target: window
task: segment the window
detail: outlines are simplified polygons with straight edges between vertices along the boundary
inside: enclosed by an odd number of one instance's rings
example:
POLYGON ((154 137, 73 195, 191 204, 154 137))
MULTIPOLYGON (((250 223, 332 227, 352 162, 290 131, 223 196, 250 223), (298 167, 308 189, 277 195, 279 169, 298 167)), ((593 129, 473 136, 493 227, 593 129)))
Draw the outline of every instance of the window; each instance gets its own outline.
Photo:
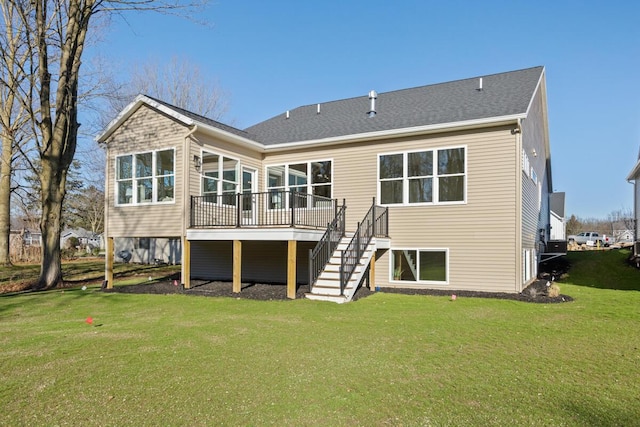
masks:
POLYGON ((235 205, 236 201, 236 194, 239 193, 239 185, 238 174, 239 161, 213 153, 203 152, 202 159, 202 194, 209 197, 211 202, 220 202, 227 205, 235 205))
POLYGON ((409 204, 461 202, 465 202, 466 165, 465 147, 456 148, 410 152, 379 155, 379 199, 382 204, 409 204))
POLYGON ((137 241, 137 243, 135 247, 137 249, 150 249, 150 238, 138 238, 137 241))
MULTIPOLYGON (((284 193, 288 191, 298 193, 291 195, 292 201, 295 197, 295 206, 300 207, 307 207, 308 200, 306 195, 311 195, 327 198, 331 198, 332 192, 332 161, 314 161, 312 162, 299 163, 271 166, 267 167, 267 189, 271 193, 270 202, 270 208, 275 209, 286 208, 284 193)), ((314 198, 314 207, 319 206, 321 202, 314 198)))
POLYGON ((395 281, 411 282, 448 283, 448 251, 440 249, 396 249, 392 251, 392 265, 391 279, 395 281))
POLYGON ((174 202, 175 158, 175 149, 164 150, 125 155, 116 157, 116 200, 118 205, 135 204, 142 204, 158 202, 174 202))
POLYGON ((525 149, 523 149, 522 152, 522 169, 529 178, 530 174, 531 168, 529 159, 525 149))

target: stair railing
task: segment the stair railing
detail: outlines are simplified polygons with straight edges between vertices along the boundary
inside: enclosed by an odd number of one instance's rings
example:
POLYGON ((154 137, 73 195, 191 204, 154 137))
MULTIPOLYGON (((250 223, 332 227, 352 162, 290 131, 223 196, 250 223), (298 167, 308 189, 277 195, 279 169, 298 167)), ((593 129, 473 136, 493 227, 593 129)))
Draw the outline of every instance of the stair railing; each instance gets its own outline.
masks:
POLYGON ((364 252, 374 236, 379 237, 388 237, 388 208, 376 205, 374 197, 372 205, 358 226, 356 231, 346 250, 342 252, 340 272, 340 294, 343 295, 347 284, 351 278, 364 252))
POLYGON ((328 263, 339 243, 345 234, 345 227, 346 205, 344 199, 342 206, 335 205, 336 211, 334 219, 328 224, 327 229, 322 237, 313 250, 309 250, 309 287, 311 288, 328 263))

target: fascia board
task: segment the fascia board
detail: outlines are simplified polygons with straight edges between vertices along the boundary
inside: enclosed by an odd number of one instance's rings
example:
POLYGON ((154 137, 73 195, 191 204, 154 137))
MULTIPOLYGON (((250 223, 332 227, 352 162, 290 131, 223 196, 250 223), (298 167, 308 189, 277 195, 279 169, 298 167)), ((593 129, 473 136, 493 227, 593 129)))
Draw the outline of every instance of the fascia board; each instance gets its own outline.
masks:
POLYGON ((525 116, 528 116, 536 95, 540 90, 543 112, 544 134, 544 140, 546 156, 547 166, 548 189, 551 193, 553 190, 552 177, 550 140, 548 124, 548 109, 547 105, 546 82, 545 74, 547 70, 543 67, 535 89, 533 92, 526 111, 525 116))
POLYGON ((265 146, 262 144, 253 140, 246 138, 240 136, 218 128, 213 126, 198 122, 198 129, 203 132, 213 136, 218 137, 226 141, 244 146, 262 153, 265 151, 265 146))
POLYGON ((168 107, 144 95, 138 95, 133 102, 132 102, 119 113, 118 116, 107 125, 106 129, 94 139, 98 142, 103 142, 123 123, 144 104, 148 105, 153 108, 158 110, 171 117, 172 117, 188 126, 194 125, 195 121, 188 117, 183 115, 168 107))
POLYGON ((312 140, 297 142, 293 142, 269 145, 265 147, 265 152, 276 152, 282 150, 287 150, 293 148, 302 148, 309 146, 324 145, 322 146, 358 142, 364 142, 372 140, 388 138, 394 138, 447 131, 454 131, 513 124, 517 123, 518 119, 526 118, 526 114, 516 114, 514 115, 504 116, 481 119, 422 126, 381 131, 312 140))
POLYGON ((635 166, 627 177, 626 180, 630 182, 634 180, 639 180, 640 178, 640 159, 636 164, 635 166))

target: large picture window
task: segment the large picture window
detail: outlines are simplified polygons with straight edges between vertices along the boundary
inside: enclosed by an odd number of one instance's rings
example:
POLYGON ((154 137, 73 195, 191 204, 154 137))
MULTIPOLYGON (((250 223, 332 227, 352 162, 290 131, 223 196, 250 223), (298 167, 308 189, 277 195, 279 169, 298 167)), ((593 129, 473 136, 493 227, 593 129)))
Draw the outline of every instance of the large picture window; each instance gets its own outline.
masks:
POLYGON ((175 163, 175 149, 154 151, 118 156, 116 160, 116 200, 118 205, 139 204, 174 201, 175 163))
MULTIPOLYGON (((299 195, 311 195, 331 198, 332 194, 332 163, 329 159, 325 161, 317 161, 269 166, 267 168, 267 190, 273 194, 271 198, 272 202, 270 207, 273 209, 284 208, 288 207, 283 196, 287 191, 298 193, 295 197, 297 207, 307 207, 307 198, 299 195)), ((293 195, 290 200, 294 200, 293 195)))
POLYGON ((404 204, 465 202, 466 166, 465 147, 454 148, 387 154, 380 155, 378 163, 379 197, 380 203, 385 205, 394 204, 404 204))
POLYGON ((448 282, 448 251, 441 249, 394 249, 392 252, 392 265, 391 277, 393 281, 414 282, 442 283, 443 284, 448 282))

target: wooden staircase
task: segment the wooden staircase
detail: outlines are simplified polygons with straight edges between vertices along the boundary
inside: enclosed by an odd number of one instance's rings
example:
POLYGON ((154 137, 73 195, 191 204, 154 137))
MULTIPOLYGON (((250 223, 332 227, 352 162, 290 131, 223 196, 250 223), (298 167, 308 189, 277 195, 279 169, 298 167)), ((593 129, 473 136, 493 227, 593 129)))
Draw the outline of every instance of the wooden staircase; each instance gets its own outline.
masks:
POLYGON ((311 291, 305 295, 308 299, 343 303, 351 301, 366 272, 371 258, 376 253, 376 240, 374 236, 365 249, 353 274, 347 283, 343 292, 341 292, 340 285, 340 274, 342 258, 342 253, 347 247, 353 236, 353 232, 344 236, 333 253, 329 261, 311 288, 311 291))

